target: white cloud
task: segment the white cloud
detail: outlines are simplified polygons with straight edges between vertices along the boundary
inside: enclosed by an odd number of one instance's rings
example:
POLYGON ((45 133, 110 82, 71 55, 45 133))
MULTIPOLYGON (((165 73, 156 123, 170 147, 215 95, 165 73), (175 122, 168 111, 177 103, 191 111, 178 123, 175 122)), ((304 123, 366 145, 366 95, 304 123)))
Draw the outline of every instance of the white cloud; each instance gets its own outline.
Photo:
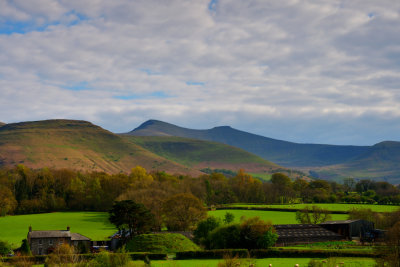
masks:
POLYGON ((371 144, 386 139, 396 139, 397 123, 400 117, 399 96, 400 46, 400 4, 394 1, 330 1, 317 3, 312 1, 218 1, 211 12, 208 1, 114 1, 42 0, 38 1, 1 1, 0 6, 0 20, 10 25, 29 22, 22 33, 0 33, 0 55, 0 120, 8 122, 54 118, 70 118, 90 120, 110 130, 118 132, 128 131, 148 118, 161 119, 187 127, 206 128, 223 124, 277 138, 303 142, 371 144), (372 133, 379 126, 379 134, 372 133))

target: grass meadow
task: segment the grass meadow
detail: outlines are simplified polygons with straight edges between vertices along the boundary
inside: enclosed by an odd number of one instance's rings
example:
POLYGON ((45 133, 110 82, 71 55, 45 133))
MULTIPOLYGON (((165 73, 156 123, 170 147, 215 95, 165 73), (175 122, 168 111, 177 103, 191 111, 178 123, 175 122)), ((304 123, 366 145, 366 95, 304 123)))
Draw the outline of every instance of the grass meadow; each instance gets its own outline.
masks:
POLYGON ((32 226, 32 230, 66 230, 67 226, 70 226, 72 232, 79 233, 88 237, 94 240, 105 240, 116 231, 115 227, 108 221, 108 213, 104 212, 57 212, 51 213, 25 215, 21 215, 0 217, 0 240, 6 240, 15 248, 20 246, 22 240, 26 238, 27 236, 29 226, 32 226))
MULTIPOLYGON (((217 210, 213 211, 209 211, 208 214, 211 216, 217 217, 223 219, 227 211, 235 215, 235 222, 239 222, 241 217, 244 216, 248 218, 257 216, 266 221, 270 221, 274 224, 294 224, 298 223, 295 217, 295 212, 270 211, 246 210, 217 210)), ((346 220, 348 216, 347 214, 332 214, 332 220, 346 220)))

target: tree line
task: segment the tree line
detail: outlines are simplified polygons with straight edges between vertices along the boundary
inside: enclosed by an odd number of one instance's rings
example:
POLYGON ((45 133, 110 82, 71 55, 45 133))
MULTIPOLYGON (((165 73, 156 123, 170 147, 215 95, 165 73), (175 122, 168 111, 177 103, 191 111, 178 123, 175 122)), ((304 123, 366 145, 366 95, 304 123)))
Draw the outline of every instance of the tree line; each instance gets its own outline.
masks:
POLYGON ((34 170, 22 165, 18 165, 13 168, 0 170, 0 215, 13 214, 22 214, 69 210, 78 211, 109 211, 115 201, 130 200, 143 204, 153 213, 157 221, 161 216, 164 202, 175 195, 180 194, 191 194, 208 206, 231 203, 264 203, 268 204, 277 203, 363 203, 400 204, 400 188, 386 182, 366 180, 345 179, 344 184, 323 180, 314 180, 308 181, 301 179, 292 180, 283 173, 273 173, 271 181, 263 182, 240 170, 234 177, 228 178, 220 173, 205 174, 199 177, 194 177, 168 174, 164 172, 148 172, 140 166, 133 168, 130 173, 109 174, 102 172, 84 172, 67 169, 50 169, 46 168, 34 170))

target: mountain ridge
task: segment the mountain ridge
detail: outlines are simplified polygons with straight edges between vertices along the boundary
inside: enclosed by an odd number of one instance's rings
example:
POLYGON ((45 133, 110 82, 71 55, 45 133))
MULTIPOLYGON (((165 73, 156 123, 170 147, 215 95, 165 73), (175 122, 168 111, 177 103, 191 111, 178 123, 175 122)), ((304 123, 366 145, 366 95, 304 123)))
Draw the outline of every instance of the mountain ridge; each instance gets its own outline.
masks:
POLYGON ((394 141, 383 141, 372 146, 363 146, 315 144, 302 144, 269 138, 254 134, 249 133, 225 126, 216 127, 206 130, 195 130, 185 128, 155 120, 150 120, 126 134, 134 135, 149 136, 153 135, 158 136, 177 136, 224 143, 233 146, 243 149, 284 167, 299 169, 305 172, 309 172, 312 176, 323 179, 340 180, 347 177, 351 177, 359 179, 366 179, 383 180, 395 183, 400 183, 400 167, 397 166, 400 161, 400 142, 394 141))
POLYGON ((219 143, 172 137, 163 137, 169 139, 156 139, 142 138, 115 134, 88 121, 59 119, 54 120, 34 121, 7 124, 0 128, 0 167, 10 167, 19 164, 23 164, 31 168, 67 168, 85 171, 104 171, 110 173, 129 172, 134 166, 141 165, 149 171, 165 171, 169 173, 197 176, 204 174, 201 169, 222 169, 236 172, 241 168, 261 174, 269 174, 276 170, 290 171, 284 168, 238 148, 219 143))
MULTIPOLYGON (((186 166, 198 169, 225 169, 235 171, 240 169, 244 169, 249 172, 256 173, 272 173, 276 170, 284 170, 284 168, 266 160, 258 156, 239 148, 216 142, 172 136, 137 136, 123 135, 123 137, 132 142, 139 145, 152 152, 163 157, 186 166)), ((287 168, 286 172, 291 172, 287 168)))
POLYGON ((229 126, 220 126, 204 130, 197 130, 180 127, 172 124, 156 120, 149 120, 139 126, 126 134, 140 136, 176 136, 218 142, 238 147, 262 157, 279 165, 290 167, 317 167, 343 163, 359 155, 367 150, 368 146, 345 146, 318 144, 302 144, 275 139, 235 129, 229 126))
POLYGON ((139 146, 127 142, 117 135, 98 126, 86 121, 72 120, 46 120, 42 121, 25 122, 8 124, 0 128, 0 166, 13 166, 17 164, 23 164, 29 167, 34 168, 50 167, 51 168, 68 168, 86 171, 104 171, 110 173, 128 172, 137 165, 141 165, 150 171, 164 168, 173 172, 191 174, 200 174, 199 171, 191 170, 184 166, 174 162, 169 161, 139 146))

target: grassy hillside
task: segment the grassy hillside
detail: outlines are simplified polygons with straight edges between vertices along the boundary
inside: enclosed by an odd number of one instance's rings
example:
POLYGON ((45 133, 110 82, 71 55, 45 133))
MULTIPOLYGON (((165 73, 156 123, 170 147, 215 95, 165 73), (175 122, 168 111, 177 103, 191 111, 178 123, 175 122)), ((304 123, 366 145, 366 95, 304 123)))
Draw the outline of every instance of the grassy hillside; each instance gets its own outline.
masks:
POLYGON ((319 145, 320 144, 301 144, 278 140, 257 135, 234 129, 228 126, 217 127, 207 130, 196 130, 183 128, 178 126, 163 122, 154 120, 149 120, 137 128, 127 134, 138 136, 175 136, 205 140, 218 142, 238 147, 255 154, 265 159, 286 167, 301 166, 324 166, 342 163, 354 158, 365 152, 369 147, 353 146, 319 145))
POLYGON ((5 125, 5 123, 1 122, 0 123, 0 127, 5 125))
POLYGON ((322 178, 334 179, 338 179, 346 177, 353 177, 361 179, 374 179, 385 180, 395 184, 400 183, 400 142, 387 141, 379 143, 373 146, 367 151, 354 159, 344 164, 316 169, 316 173, 322 178))
POLYGON ((127 251, 136 252, 143 252, 164 253, 168 253, 168 254, 185 251, 195 251, 200 249, 197 245, 187 238, 181 234, 173 233, 164 233, 162 234, 144 234, 134 237, 126 246, 127 251))
POLYGON ((8 124, 0 128, 0 166, 13 166, 17 164, 23 164, 29 167, 36 168, 48 167, 61 168, 70 168, 80 170, 89 170, 104 171, 110 173, 127 172, 136 165, 140 165, 149 170, 164 170, 169 172, 186 173, 190 173, 194 174, 199 173, 183 166, 156 155, 135 144, 126 141, 119 136, 90 123, 85 121, 61 120, 46 120, 48 121, 28 122, 8 124))
POLYGON ((270 173, 283 167, 281 167, 260 157, 238 148, 220 143, 179 137, 157 136, 138 136, 122 135, 125 139, 150 151, 158 155, 166 158, 170 160, 192 168, 201 169, 205 168, 233 170, 236 171, 242 168, 256 176, 260 173, 270 173))

